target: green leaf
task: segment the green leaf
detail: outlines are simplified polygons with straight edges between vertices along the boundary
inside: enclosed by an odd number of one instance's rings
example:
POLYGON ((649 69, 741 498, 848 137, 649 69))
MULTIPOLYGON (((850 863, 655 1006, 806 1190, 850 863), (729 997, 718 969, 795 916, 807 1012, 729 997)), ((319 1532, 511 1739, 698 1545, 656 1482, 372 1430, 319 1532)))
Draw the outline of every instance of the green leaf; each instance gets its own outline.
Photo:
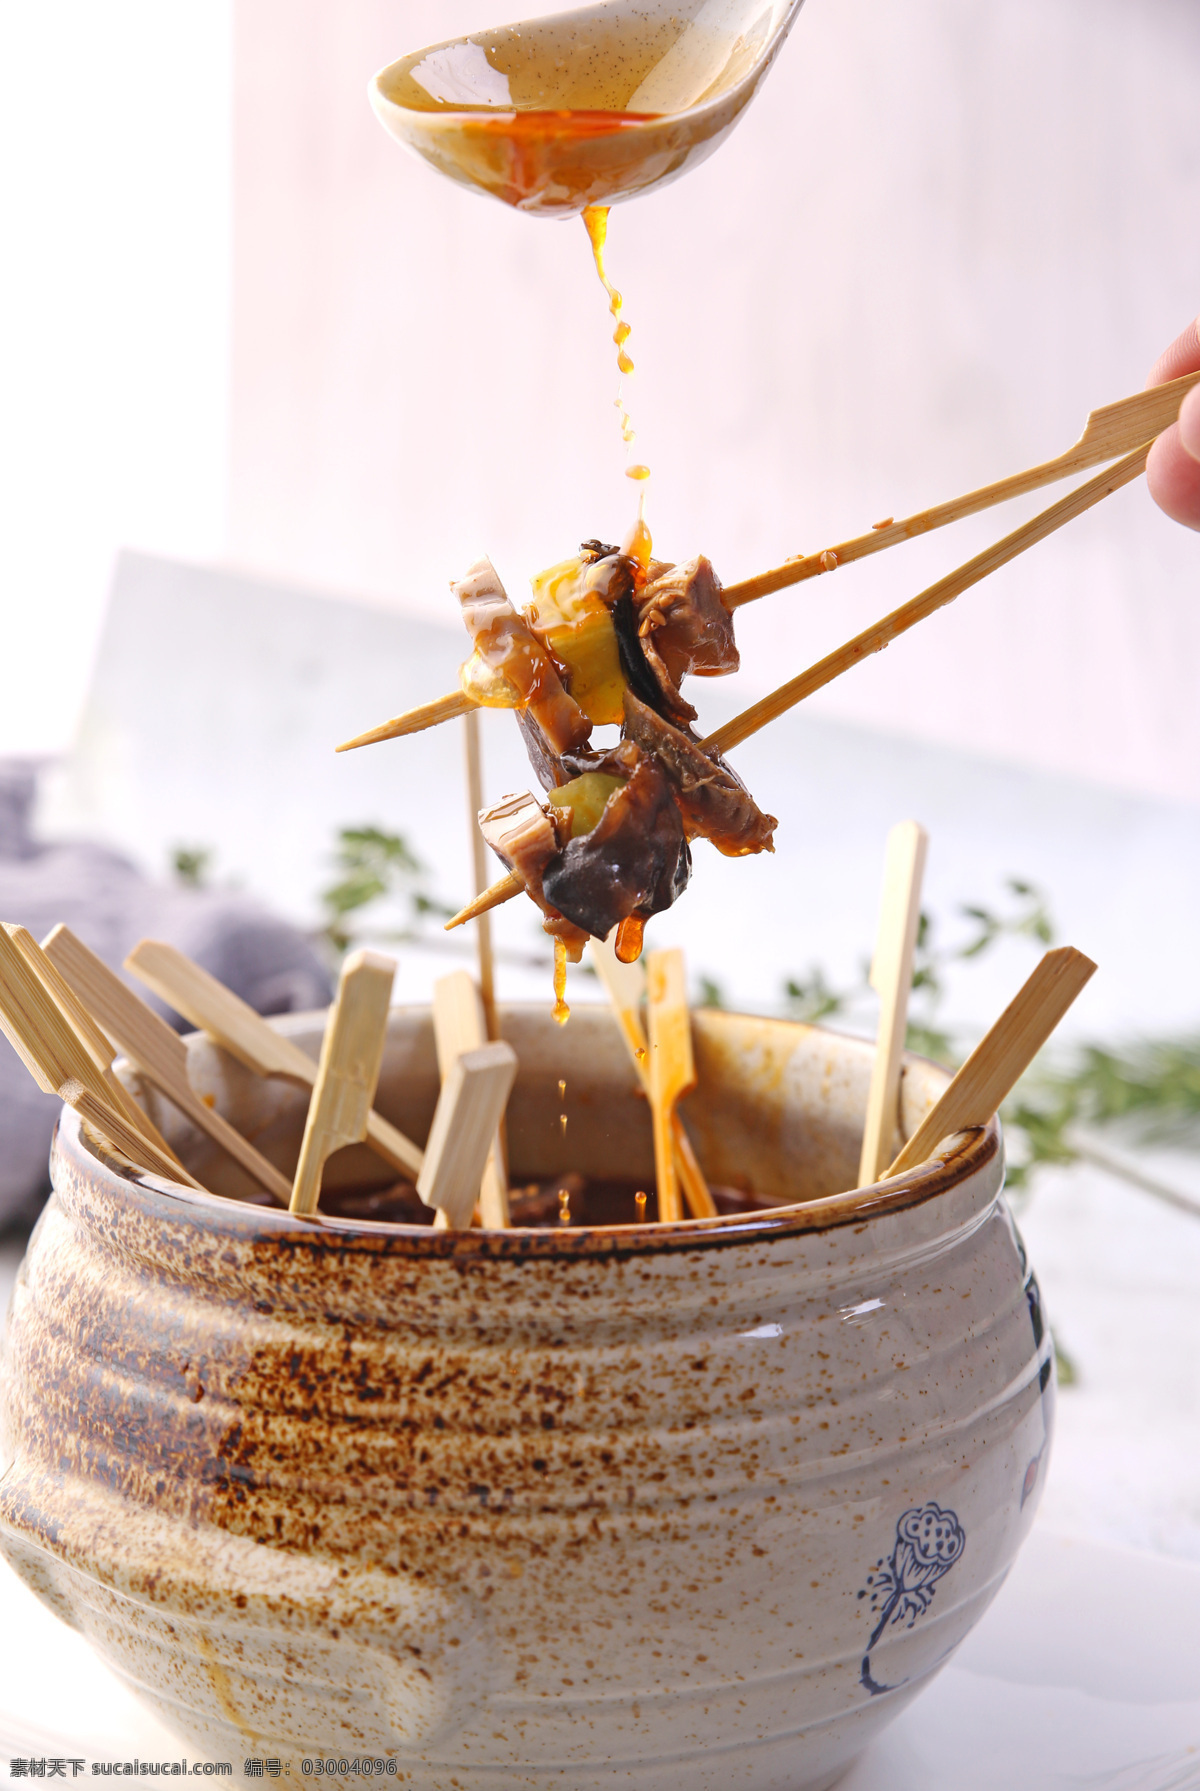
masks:
POLYGON ((212 847, 179 845, 172 849, 170 856, 171 868, 176 881, 185 887, 199 889, 208 886, 210 869, 216 853, 212 847))
POLYGON ((930 1025, 910 1021, 906 1033, 906 1049, 939 1062, 951 1068, 956 1067, 956 1055, 952 1036, 947 1032, 930 1025))
POLYGON ((332 860, 341 877, 322 892, 320 898, 326 914, 325 935, 336 951, 345 952, 354 941, 355 930, 345 924, 348 917, 356 914, 387 898, 404 900, 418 926, 418 932, 400 936, 419 937, 419 924, 428 916, 447 918, 455 911, 433 897, 423 885, 428 872, 403 836, 370 825, 341 828, 337 836, 332 860))
POLYGON ((792 1017, 810 1024, 843 1012, 851 998, 848 994, 834 990, 829 984, 821 967, 814 967, 806 980, 788 979, 783 986, 785 1000, 792 1017))

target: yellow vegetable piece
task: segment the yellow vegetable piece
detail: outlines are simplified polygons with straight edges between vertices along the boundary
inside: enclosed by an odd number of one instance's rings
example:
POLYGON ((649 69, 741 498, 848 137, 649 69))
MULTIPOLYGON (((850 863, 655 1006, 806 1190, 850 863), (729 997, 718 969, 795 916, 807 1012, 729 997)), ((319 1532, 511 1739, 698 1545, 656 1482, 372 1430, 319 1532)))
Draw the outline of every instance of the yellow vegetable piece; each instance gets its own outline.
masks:
POLYGON ((589 772, 566 784, 550 791, 547 799, 552 806, 571 811, 572 838, 577 838, 592 831, 601 818, 608 800, 614 791, 622 787, 626 780, 619 777, 597 772, 589 772))
POLYGON ((522 708, 523 700, 515 684, 501 671, 489 665, 479 651, 475 650, 460 669, 459 680, 463 693, 474 702, 483 706, 506 708, 522 708))
POLYGON ((612 618, 603 600, 589 586, 590 564, 577 557, 547 569, 532 580, 534 599, 525 612, 525 620, 564 671, 564 681, 571 697, 591 722, 597 725, 621 724, 623 717, 623 696, 625 685, 612 618))

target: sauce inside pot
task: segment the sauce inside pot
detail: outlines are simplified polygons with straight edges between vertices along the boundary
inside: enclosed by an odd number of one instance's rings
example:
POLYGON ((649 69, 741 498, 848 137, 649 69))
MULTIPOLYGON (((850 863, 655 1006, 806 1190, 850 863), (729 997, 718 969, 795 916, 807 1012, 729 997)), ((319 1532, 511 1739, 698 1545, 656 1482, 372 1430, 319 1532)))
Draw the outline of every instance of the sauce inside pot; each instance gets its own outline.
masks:
MULTIPOLYGON (((627 1179, 607 1179, 570 1172, 549 1179, 511 1185, 508 1197, 513 1227, 555 1229, 567 1222, 562 1215, 567 1211, 571 1226, 623 1225, 658 1219, 657 1199, 653 1184, 627 1179), (645 1194, 644 1213, 639 1211, 638 1193, 645 1194)), ((401 1181, 380 1190, 328 1190, 322 1195, 321 1210, 324 1216, 413 1225, 432 1225, 434 1213, 422 1204, 412 1183, 401 1181)), ((719 1212, 724 1215, 763 1210, 772 1203, 731 1187, 714 1186, 711 1190, 719 1212)))

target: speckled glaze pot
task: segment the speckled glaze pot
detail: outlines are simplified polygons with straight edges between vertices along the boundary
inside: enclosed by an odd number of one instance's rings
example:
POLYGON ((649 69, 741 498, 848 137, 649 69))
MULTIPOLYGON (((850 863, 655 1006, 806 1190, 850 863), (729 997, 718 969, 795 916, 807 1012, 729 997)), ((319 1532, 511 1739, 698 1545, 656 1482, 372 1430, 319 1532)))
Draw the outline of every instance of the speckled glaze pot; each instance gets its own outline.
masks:
MULTIPOLYGON (((463 1234, 345 1221, 313 1222, 132 1176, 96 1153, 65 1113, 53 1153, 54 1194, 23 1265, 8 1323, 3 1394, 10 1465, 0 1484, 0 1547, 14 1567, 193 1747, 221 1760, 277 1755, 301 1776, 304 1757, 386 1759, 418 1791, 510 1791, 516 1787, 790 1791, 827 1786, 945 1660, 993 1597, 1030 1523, 1049 1440, 1054 1369, 1033 1279, 1002 1197, 1002 1147, 996 1126, 952 1144, 943 1159, 884 1187, 852 1193, 871 1047, 803 1026, 703 1012, 694 1017, 700 1085, 686 1112, 711 1179, 748 1185, 776 1206, 747 1216, 666 1226, 463 1234)), ((650 1126, 608 1011, 579 1009, 563 1032, 539 1009, 503 1015, 522 1067, 509 1116, 517 1178, 561 1171, 651 1175, 650 1126), (567 1077, 568 1142, 558 1122, 558 1076, 567 1077)), ((193 1081, 283 1166, 295 1158, 305 1097, 282 1083, 263 1084, 199 1039, 191 1040, 193 1081)), ((428 1012, 397 1011, 379 1101, 393 1120, 423 1137, 437 1091, 428 1012)), ((240 1192, 200 1140, 162 1109, 156 1114, 195 1171, 223 1193, 240 1192)), ((910 1131, 945 1083, 932 1065, 908 1064, 902 1114, 910 1131)), ((332 1166, 347 1179, 381 1179, 375 1159, 351 1152, 332 1166)), ((297 1019, 284 1027, 315 1051, 320 1021, 297 1019)))

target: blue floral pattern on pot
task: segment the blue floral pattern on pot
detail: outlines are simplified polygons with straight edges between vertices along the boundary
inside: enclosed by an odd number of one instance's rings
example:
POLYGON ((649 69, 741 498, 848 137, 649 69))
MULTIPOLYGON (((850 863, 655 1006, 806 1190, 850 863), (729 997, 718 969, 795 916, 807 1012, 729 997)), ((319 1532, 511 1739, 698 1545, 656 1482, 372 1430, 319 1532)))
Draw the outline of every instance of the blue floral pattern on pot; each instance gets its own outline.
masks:
POLYGON ((966 1535, 955 1513, 929 1501, 924 1507, 907 1509, 898 1521, 894 1548, 886 1564, 881 1557, 858 1596, 870 1598, 871 1610, 880 1612, 861 1665, 861 1684, 871 1696, 896 1688, 878 1684, 870 1673, 870 1655, 888 1626, 903 1625, 910 1629, 932 1602, 936 1584, 964 1554, 966 1535))

